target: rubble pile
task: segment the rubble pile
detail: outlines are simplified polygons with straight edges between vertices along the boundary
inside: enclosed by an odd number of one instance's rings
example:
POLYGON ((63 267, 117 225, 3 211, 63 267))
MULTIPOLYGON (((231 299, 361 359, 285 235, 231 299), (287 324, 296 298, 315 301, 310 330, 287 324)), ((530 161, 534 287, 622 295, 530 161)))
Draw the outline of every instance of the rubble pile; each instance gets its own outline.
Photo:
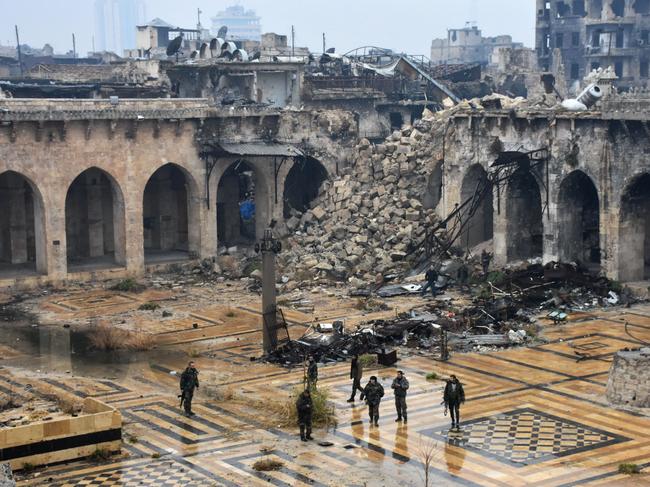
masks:
POLYGON ((291 340, 269 354, 263 358, 270 362, 290 366, 302 363, 310 356, 314 356, 316 360, 323 363, 341 361, 346 359, 356 354, 381 353, 399 346, 405 346, 413 348, 426 348, 429 352, 433 346, 440 343, 440 326, 436 322, 441 318, 435 314, 427 313, 420 314, 412 313, 407 313, 390 320, 375 320, 359 325, 355 331, 349 332, 343 332, 321 333, 314 329, 310 329, 300 338, 296 340, 291 340))
POLYGON ((407 268, 411 253, 424 239, 426 226, 436 219, 433 209, 424 208, 422 202, 429 173, 438 157, 435 141, 437 139, 434 128, 441 130, 444 125, 442 117, 429 114, 419 125, 395 132, 381 145, 373 145, 366 139, 362 139, 355 151, 356 155, 352 165, 335 181, 325 183, 320 196, 310 210, 301 215, 296 214, 287 221, 287 228, 291 233, 287 240, 287 251, 283 255, 283 267, 294 274, 289 276, 298 281, 320 274, 339 280, 348 280, 356 287, 373 280, 378 273, 389 273, 407 268))
POLYGON ((618 283, 611 281, 605 277, 592 274, 575 263, 560 263, 552 262, 545 265, 534 264, 511 270, 496 271, 490 274, 482 288, 477 300, 493 307, 497 303, 502 303, 500 313, 507 317, 526 312, 538 313, 544 309, 582 310, 598 306, 606 306, 629 303, 632 298, 618 283))
POLYGON ((575 264, 550 263, 544 266, 540 264, 527 264, 519 268, 493 272, 482 282, 472 286, 472 303, 460 302, 449 296, 439 297, 408 313, 404 313, 392 319, 373 320, 360 324, 355 331, 344 333, 321 333, 311 329, 299 339, 290 341, 265 358, 269 361, 289 366, 299 364, 311 355, 321 362, 341 361, 355 354, 381 353, 389 349, 403 347, 429 354, 440 354, 442 343, 442 331, 447 333, 449 350, 488 352, 504 347, 521 345, 537 339, 540 315, 554 321, 562 321, 568 312, 599 306, 610 306, 629 303, 631 299, 617 284, 604 277, 594 276, 575 264))
POLYGON ((292 281, 287 288, 297 287, 299 282, 324 276, 341 282, 347 280, 354 288, 375 281, 377 275, 398 274, 410 269, 425 239, 426 231, 438 220, 434 209, 423 205, 431 173, 444 156, 444 140, 454 129, 447 122, 457 112, 469 108, 480 110, 485 106, 505 108, 519 107, 527 102, 522 99, 512 99, 498 95, 463 102, 446 110, 435 113, 425 110, 423 117, 412 126, 393 132, 382 144, 374 145, 363 138, 355 149, 353 159, 338 178, 324 183, 319 196, 311 205, 311 209, 302 214, 294 211, 286 223, 287 237, 282 258, 283 267, 292 281))

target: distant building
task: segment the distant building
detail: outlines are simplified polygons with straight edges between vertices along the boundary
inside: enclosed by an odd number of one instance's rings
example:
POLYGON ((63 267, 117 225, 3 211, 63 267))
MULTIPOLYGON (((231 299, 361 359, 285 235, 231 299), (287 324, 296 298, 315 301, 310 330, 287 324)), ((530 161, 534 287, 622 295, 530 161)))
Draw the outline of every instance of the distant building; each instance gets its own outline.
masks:
POLYGON ((95 0, 95 51, 111 51, 121 55, 124 50, 136 47, 136 26, 145 22, 146 14, 146 7, 145 0, 95 0))
POLYGON ((261 42, 259 48, 262 60, 269 60, 292 61, 302 60, 307 61, 310 54, 308 47, 300 47, 296 46, 292 48, 288 43, 288 37, 285 35, 279 35, 275 33, 264 33, 261 37, 261 42))
POLYGON ((216 36, 221 26, 227 26, 228 30, 227 39, 241 41, 248 40, 261 41, 261 28, 260 19, 253 10, 246 10, 241 6, 237 5, 229 7, 224 11, 219 12, 216 16, 212 18, 212 34, 216 36))
POLYGON ((149 22, 136 27, 136 42, 135 49, 125 49, 124 53, 125 57, 134 58, 163 58, 167 57, 166 52, 168 46, 171 41, 181 35, 183 36, 183 42, 180 49, 183 54, 187 55, 193 51, 199 49, 201 42, 201 31, 197 29, 189 29, 176 27, 159 18, 155 18, 149 22))
POLYGON ((536 47, 540 67, 544 70, 553 72, 557 77, 563 72, 567 83, 571 84, 583 79, 591 70, 612 67, 619 79, 616 83, 619 88, 638 86, 647 86, 650 75, 650 1, 646 0, 627 1, 621 0, 537 0, 536 47))
POLYGON ((481 31, 475 26, 466 26, 465 28, 457 29, 449 29, 448 34, 446 39, 433 39, 431 49, 431 61, 435 64, 450 64, 479 63, 483 65, 489 64, 493 53, 496 49, 505 48, 516 48, 523 47, 523 43, 514 43, 510 35, 505 35, 494 37, 483 37, 481 31))

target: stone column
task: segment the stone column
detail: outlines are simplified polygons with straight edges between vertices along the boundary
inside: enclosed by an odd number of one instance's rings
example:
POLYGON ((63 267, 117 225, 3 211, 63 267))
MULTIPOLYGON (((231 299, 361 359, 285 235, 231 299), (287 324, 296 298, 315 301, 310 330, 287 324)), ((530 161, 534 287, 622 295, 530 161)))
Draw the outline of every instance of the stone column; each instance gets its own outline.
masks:
MULTIPOLYGON (((142 190, 132 192, 130 187, 124 194, 125 201, 119 205, 125 208, 124 214, 125 216, 123 228, 121 225, 115 225, 116 233, 119 228, 120 237, 116 239, 116 259, 118 263, 122 263, 120 260, 123 256, 127 269, 130 275, 142 275, 145 269, 144 262, 144 228, 143 224, 144 210, 142 190)), ((116 204, 115 208, 119 208, 116 204)))
POLYGON ((86 202, 87 206, 85 210, 87 217, 87 223, 89 257, 99 257, 104 255, 104 229, 102 199, 102 188, 99 176, 88 173, 86 175, 86 202))
POLYGON ((45 233, 48 238, 46 245, 46 250, 48 275, 52 281, 56 283, 66 278, 67 274, 67 245, 66 234, 65 203, 66 195, 64 191, 62 194, 55 194, 56 199, 54 203, 49 204, 45 201, 45 208, 48 209, 45 221, 45 233))
POLYGON ((275 184, 275 177, 273 163, 271 158, 263 157, 265 158, 256 158, 255 162, 251 163, 255 171, 255 193, 256 209, 255 216, 256 238, 263 236, 265 229, 269 226, 274 207, 275 184))
MULTIPOLYGON (((566 239, 571 239, 575 240, 575 244, 580 246, 576 248, 582 248, 582 232, 581 221, 577 218, 573 208, 560 208, 559 200, 560 196, 559 191, 561 179, 551 175, 549 182, 551 192, 549 206, 542 216, 543 230, 543 262, 545 263, 568 259, 573 260, 578 256, 576 255, 571 256, 562 254, 561 243, 566 239), (575 230, 564 235, 559 234, 563 228, 569 228, 575 230), (560 221, 566 222, 566 225, 560 225, 560 221)), ((549 160, 546 164, 550 164, 549 160)))
POLYGON ((507 246, 507 214, 506 187, 502 187, 501 192, 501 197, 499 202, 499 196, 496 190, 494 192, 494 198, 493 202, 494 214, 493 223, 494 227, 493 238, 493 261, 495 266, 500 267, 504 266, 508 263, 507 246))

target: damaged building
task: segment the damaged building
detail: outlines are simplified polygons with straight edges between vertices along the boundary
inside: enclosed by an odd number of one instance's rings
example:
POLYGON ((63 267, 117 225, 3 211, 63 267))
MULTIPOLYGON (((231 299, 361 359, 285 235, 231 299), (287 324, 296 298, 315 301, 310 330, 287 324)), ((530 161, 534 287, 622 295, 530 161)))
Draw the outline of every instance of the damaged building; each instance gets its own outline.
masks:
POLYGON ((56 282, 74 277, 98 278, 142 274, 148 264, 213 258, 221 245, 252 244, 271 220, 284 221, 285 202, 303 209, 317 193, 320 180, 336 175, 337 167, 345 165, 346 149, 357 134, 353 115, 334 112, 282 112, 271 109, 248 110, 244 113, 212 108, 203 99, 149 100, 68 100, 4 99, 0 115, 3 204, 7 210, 2 226, 2 271, 4 284, 56 282), (255 199, 254 221, 241 225, 239 205, 247 199, 255 199))
POLYGON ((430 59, 433 64, 452 64, 475 63, 486 65, 490 63, 493 54, 497 49, 508 48, 515 49, 524 47, 522 43, 513 42, 512 36, 506 35, 491 37, 483 37, 482 32, 477 26, 468 24, 463 28, 449 29, 445 39, 434 39, 431 44, 430 59))
MULTIPOLYGON (((648 277, 639 262, 650 262, 646 243, 644 158, 648 129, 644 114, 646 99, 603 89, 607 96, 595 109, 578 113, 554 107, 554 94, 540 80, 531 51, 514 46, 492 50, 487 82, 480 61, 471 64, 434 66, 429 60, 370 45, 341 55, 332 51, 303 59, 281 59, 286 50, 286 37, 266 33, 255 59, 235 43, 214 39, 176 57, 71 65, 36 64, 20 77, 15 73, 0 82, 5 97, 0 114, 0 165, 7 209, 1 234, 4 282, 45 283, 69 279, 138 275, 160 263, 212 259, 229 247, 251 248, 272 221, 300 247, 316 256, 294 262, 306 271, 367 279, 372 271, 392 271, 417 251, 435 223, 446 219, 481 190, 482 198, 473 202, 457 242, 466 250, 491 241, 497 266, 523 260, 576 261, 621 281, 640 281, 648 277), (377 260, 366 264, 363 259, 390 234, 389 248, 376 252, 377 260), (335 245, 323 256, 323 242, 350 239, 352 243, 335 245), (513 99, 491 94, 495 85, 501 86, 513 99), (513 98, 522 93, 545 103, 513 98), (395 205, 389 221, 380 213, 395 205)), ((150 23, 168 43, 172 31, 168 23, 150 23)))
POLYGON ((612 67, 619 79, 617 85, 622 89, 633 87, 646 87, 649 78, 650 54, 650 2, 645 0, 537 0, 537 14, 536 47, 541 70, 553 72, 557 77, 563 77, 570 86, 594 69, 612 67))
MULTIPOLYGON (((8 210, 4 216, 2 249, 5 283, 24 275, 36 282, 56 282, 91 271, 93 276, 141 274, 149 263, 214 257, 222 246, 252 245, 272 219, 282 223, 313 211, 324 182, 345 174, 358 211, 339 216, 355 221, 355 245, 367 251, 377 226, 370 221, 383 205, 363 198, 367 191, 355 185, 370 184, 370 189, 394 180, 387 198, 406 198, 407 211, 398 213, 422 230, 423 216, 432 209, 441 219, 473 195, 477 187, 487 184, 486 197, 476 206, 461 242, 466 249, 493 238, 495 261, 499 266, 519 260, 577 261, 624 282, 647 280, 649 265, 647 209, 649 179, 645 155, 650 149, 647 122, 640 108, 644 101, 614 94, 596 111, 577 113, 500 101, 464 103, 448 111, 430 134, 431 114, 409 137, 398 136, 378 153, 367 144, 359 156, 354 147, 359 139, 359 119, 354 113, 331 110, 278 111, 274 106, 243 111, 211 108, 205 99, 123 100, 112 106, 110 100, 3 100, 0 122, 3 200, 8 210), (239 210, 242 202, 255 201, 255 217, 243 223, 239 210), (492 174, 501 164, 509 171, 507 184, 494 185, 492 174), (420 175, 409 181, 409 173, 420 175)), ((319 221, 329 213, 339 215, 347 199, 335 198, 337 207, 316 215, 319 221)), ((387 260, 398 260, 405 247, 387 260)))
MULTIPOLYGON (((138 48, 123 58, 107 54, 66 62, 53 58, 0 57, 0 346, 0 485, 28 485, 103 485, 110 483, 173 485, 417 485, 597 485, 641 482, 650 463, 649 369, 650 311, 650 92, 624 89, 630 78, 615 67, 589 70, 570 87, 562 75, 565 63, 558 48, 547 59, 505 37, 485 39, 477 28, 450 30, 447 44, 431 59, 370 45, 340 53, 323 43, 323 54, 290 45, 287 36, 262 32, 256 14, 238 6, 218 14, 211 33, 200 25, 188 30, 157 19, 137 28, 138 48)), ((599 18, 591 18, 597 2, 542 2, 540 15, 568 32, 573 21, 585 23, 581 39, 595 26, 625 30, 643 2, 603 0, 599 18)), ((340 12, 330 8, 325 14, 344 22, 340 12)))

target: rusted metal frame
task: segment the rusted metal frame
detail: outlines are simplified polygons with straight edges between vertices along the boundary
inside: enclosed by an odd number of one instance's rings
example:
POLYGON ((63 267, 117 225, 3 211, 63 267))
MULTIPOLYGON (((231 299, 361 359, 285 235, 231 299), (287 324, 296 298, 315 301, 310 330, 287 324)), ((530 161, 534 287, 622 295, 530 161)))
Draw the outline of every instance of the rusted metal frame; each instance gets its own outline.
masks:
POLYGON ((283 156, 278 166, 277 161, 277 156, 274 156, 273 160, 274 166, 274 199, 276 206, 278 203, 278 176, 282 166, 289 157, 283 156))

